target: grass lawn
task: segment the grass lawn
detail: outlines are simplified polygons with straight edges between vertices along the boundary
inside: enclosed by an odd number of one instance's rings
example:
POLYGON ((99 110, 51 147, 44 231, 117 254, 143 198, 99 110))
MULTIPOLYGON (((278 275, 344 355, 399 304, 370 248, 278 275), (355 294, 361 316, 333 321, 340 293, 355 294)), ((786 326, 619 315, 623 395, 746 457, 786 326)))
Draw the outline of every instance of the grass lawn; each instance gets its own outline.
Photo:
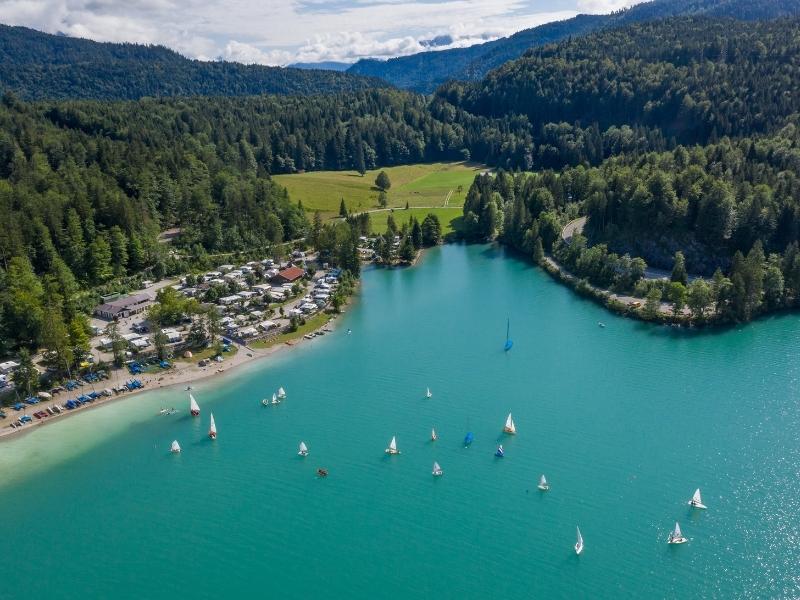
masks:
POLYGON ((404 208, 407 202, 411 207, 443 207, 447 201, 447 207, 461 207, 475 175, 486 168, 482 165, 474 163, 455 162, 451 163, 435 163, 400 166, 368 171, 364 177, 353 171, 325 171, 273 176, 274 180, 287 189, 293 201, 301 200, 304 207, 308 212, 320 211, 325 219, 338 216, 340 202, 343 197, 349 212, 361 212, 377 208, 379 190, 374 186, 375 179, 380 170, 386 171, 392 184, 387 194, 389 207, 404 208))
POLYGON ((432 213, 438 216, 442 227, 442 234, 445 236, 459 229, 462 216, 462 207, 449 207, 445 208, 421 208, 399 209, 392 212, 388 211, 383 211, 370 213, 370 226, 372 233, 382 233, 386 231, 389 213, 393 215, 396 224, 398 228, 409 221, 412 217, 416 217, 421 223, 428 214, 432 213))
MULTIPOLYGON (((216 355, 215 348, 212 346, 197 352, 192 351, 193 355, 191 358, 184 358, 182 354, 178 357, 173 358, 175 361, 190 362, 198 362, 204 359, 209 359, 216 355)), ((223 352, 222 356, 226 359, 235 355, 238 351, 238 347, 236 344, 232 344, 229 352, 223 352)))
POLYGON ((332 315, 322 312, 309 317, 304 325, 299 326, 295 332, 281 334, 271 339, 264 341, 259 341, 249 344, 250 347, 258 349, 268 348, 278 344, 282 344, 289 341, 301 338, 304 335, 322 327, 328 322, 332 315))

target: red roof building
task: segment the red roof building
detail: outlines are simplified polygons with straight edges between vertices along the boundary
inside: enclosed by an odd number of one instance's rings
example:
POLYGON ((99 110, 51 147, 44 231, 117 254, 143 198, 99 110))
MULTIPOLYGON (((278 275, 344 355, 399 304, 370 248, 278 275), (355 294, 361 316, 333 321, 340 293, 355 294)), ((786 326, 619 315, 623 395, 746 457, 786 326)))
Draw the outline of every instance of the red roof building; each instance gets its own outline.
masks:
POLYGON ((296 266, 292 266, 287 268, 280 271, 274 279, 280 283, 292 283, 302 278, 305 272, 304 270, 296 266))

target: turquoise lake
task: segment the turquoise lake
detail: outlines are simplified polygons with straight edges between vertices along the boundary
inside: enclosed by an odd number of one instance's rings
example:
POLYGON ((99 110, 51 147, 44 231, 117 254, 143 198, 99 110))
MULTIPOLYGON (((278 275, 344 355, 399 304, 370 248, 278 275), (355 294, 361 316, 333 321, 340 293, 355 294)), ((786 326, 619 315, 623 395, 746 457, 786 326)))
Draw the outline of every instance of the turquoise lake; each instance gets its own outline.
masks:
POLYGON ((610 598, 787 597, 800 595, 800 390, 798 356, 800 317, 794 313, 719 332, 690 332, 618 318, 561 286, 535 267, 494 247, 450 245, 427 252, 416 269, 366 270, 360 294, 332 334, 242 368, 230 376, 194 386, 202 417, 191 419, 185 391, 156 391, 72 417, 0 445, 0 545, 4 562, 0 598, 418 598, 610 598), (259 399, 284 386, 289 398, 278 407, 262 407, 259 399), (690 543, 668 547, 666 537, 677 519, 690 543), (686 501, 700 486, 708 511, 690 510, 686 501), (518 436, 501 434, 507 412, 513 411, 518 436), (576 525, 582 529, 586 548, 579 558, 573 551, 576 525), (402 455, 388 458, 383 450, 395 434, 402 455), (212 409, 220 432, 217 442, 206 437, 212 409), (507 317, 511 319, 512 351, 503 353, 507 317), (541 494, 535 484, 545 472, 552 490, 541 494), (177 416, 156 416, 162 406, 179 406, 177 416), (180 456, 167 452, 174 438, 184 447, 180 456), (310 457, 297 457, 299 441, 309 444, 310 457), (439 461, 445 476, 431 477, 432 461, 439 461), (507 448, 504 460, 493 456, 498 442, 507 448), (471 448, 462 446, 466 431, 476 434, 471 448), (317 467, 329 468, 329 478, 316 478, 317 467), (431 426, 441 437, 430 443, 431 426))

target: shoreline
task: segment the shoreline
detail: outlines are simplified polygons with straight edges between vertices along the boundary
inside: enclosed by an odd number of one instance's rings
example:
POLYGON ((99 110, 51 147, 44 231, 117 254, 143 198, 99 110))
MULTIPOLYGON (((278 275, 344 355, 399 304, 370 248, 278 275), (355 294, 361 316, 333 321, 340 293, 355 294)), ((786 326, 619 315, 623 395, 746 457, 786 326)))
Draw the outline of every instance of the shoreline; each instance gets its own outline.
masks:
MULTIPOLYGON (((111 379, 103 381, 113 387, 135 377, 145 384, 143 388, 108 397, 102 396, 92 402, 73 409, 32 422, 19 428, 12 428, 7 424, 0 429, 0 444, 22 437, 51 423, 57 423, 74 414, 79 414, 153 391, 170 389, 213 379, 222 380, 227 375, 245 365, 249 365, 271 356, 294 349, 305 342, 312 342, 302 337, 276 344, 268 348, 258 349, 238 344, 238 351, 231 359, 222 363, 214 363, 206 367, 199 367, 196 362, 176 362, 183 365, 161 373, 136 377, 129 375, 118 377, 116 383, 112 384, 111 379)), ((7 413, 9 418, 18 418, 23 415, 42 410, 54 404, 63 406, 64 400, 54 399, 31 406, 27 405, 24 411, 7 413)), ((340 317, 346 313, 342 310, 339 314, 331 314, 329 319, 317 328, 312 333, 328 328, 335 332, 340 317)), ((346 308, 355 300, 355 292, 345 303, 342 308, 346 308)))

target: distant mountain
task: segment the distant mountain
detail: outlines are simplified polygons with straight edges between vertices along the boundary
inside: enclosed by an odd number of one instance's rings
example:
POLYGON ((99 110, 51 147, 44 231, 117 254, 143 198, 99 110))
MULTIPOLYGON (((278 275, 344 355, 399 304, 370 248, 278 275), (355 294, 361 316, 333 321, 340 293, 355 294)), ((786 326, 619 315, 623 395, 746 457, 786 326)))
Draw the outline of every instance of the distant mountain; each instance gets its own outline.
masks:
POLYGON ((372 59, 360 60, 348 69, 347 73, 378 77, 398 87, 425 93, 430 93, 447 80, 478 80, 491 70, 522 55, 527 49, 608 28, 674 16, 703 15, 729 17, 745 20, 768 19, 800 13, 800 0, 657 0, 634 6, 627 10, 605 15, 579 15, 571 19, 546 24, 519 32, 509 37, 465 48, 426 52, 385 61, 372 59))
POLYGON ((289 68, 312 70, 326 70, 343 72, 352 66, 352 63, 339 62, 333 61, 324 61, 316 63, 306 62, 299 62, 288 65, 289 68))
POLYGON ((134 44, 99 43, 89 40, 49 34, 26 28, 0 25, 0 90, 11 90, 20 97, 30 99, 137 99, 142 97, 195 96, 234 96, 267 94, 305 94, 353 91, 386 86, 384 82, 366 77, 329 70, 308 70, 272 67, 225 62, 207 62, 188 59, 165 47, 134 44))

